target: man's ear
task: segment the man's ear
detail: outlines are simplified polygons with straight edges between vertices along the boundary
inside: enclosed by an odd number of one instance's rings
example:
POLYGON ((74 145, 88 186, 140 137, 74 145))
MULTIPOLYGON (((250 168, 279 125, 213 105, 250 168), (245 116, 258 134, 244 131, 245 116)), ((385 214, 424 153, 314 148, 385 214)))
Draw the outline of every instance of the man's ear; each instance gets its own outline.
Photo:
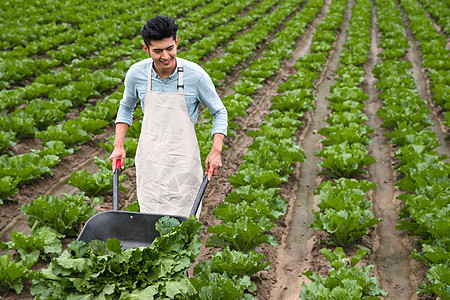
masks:
POLYGON ((142 46, 145 51, 150 55, 149 50, 149 49, 145 43, 143 43, 142 46))
POLYGON ((179 39, 178 35, 175 40, 176 46, 178 46, 179 39))

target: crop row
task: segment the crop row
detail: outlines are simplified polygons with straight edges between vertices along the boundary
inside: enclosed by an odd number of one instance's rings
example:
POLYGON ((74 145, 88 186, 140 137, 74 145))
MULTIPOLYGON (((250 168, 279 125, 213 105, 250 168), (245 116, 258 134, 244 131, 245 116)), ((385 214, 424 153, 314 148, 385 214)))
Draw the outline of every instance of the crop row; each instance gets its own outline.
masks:
MULTIPOLYGON (((352 9, 351 25, 346 31, 347 39, 340 57, 340 65, 336 73, 341 77, 331 88, 332 95, 327 97, 331 111, 327 123, 318 133, 325 137, 321 141, 326 147, 314 155, 325 158, 318 164, 323 168, 322 175, 327 175, 338 179, 334 181, 324 181, 314 192, 317 196, 317 204, 321 211, 313 211, 315 219, 309 226, 317 230, 325 231, 331 236, 333 245, 347 246, 369 232, 367 228, 379 222, 370 210, 371 203, 363 200, 366 192, 375 187, 375 183, 365 180, 356 180, 350 178, 366 171, 362 168, 376 160, 367 155, 367 147, 371 141, 367 134, 374 131, 363 123, 368 117, 360 111, 364 106, 362 102, 369 98, 358 86, 363 82, 365 70, 361 66, 367 61, 370 45, 371 12, 373 5, 369 0, 357 0, 352 9)), ((365 299, 369 297, 384 296, 388 295, 376 283, 376 278, 370 276, 371 266, 356 267, 357 263, 367 254, 367 250, 359 250, 348 261, 342 248, 338 247, 333 252, 325 247, 320 250, 329 262, 331 267, 326 277, 310 270, 303 273, 313 282, 302 284, 301 299, 314 299, 321 297, 328 299, 365 299)), ((332 43, 337 40, 331 25, 327 31, 317 31, 312 41, 332 43)), ((343 21, 342 13, 346 3, 342 1, 340 10, 335 13, 341 17, 335 20, 337 26, 343 21)), ((326 55, 328 50, 323 50, 326 55)))
MULTIPOLYGON (((38 1, 31 1, 27 2, 27 6, 23 6, 22 3, 13 3, 17 1, 2 1, 1 6, 0 15, 3 21, 0 25, 1 38, 0 49, 3 50, 7 49, 12 50, 19 48, 25 48, 30 44, 35 44, 38 39, 46 40, 48 36, 52 36, 57 35, 72 28, 80 29, 84 25, 105 18, 106 11, 109 16, 115 16, 124 12, 130 7, 125 4, 118 2, 102 1, 98 1, 94 3, 81 3, 78 1, 48 1, 44 4, 38 1), (26 26, 29 24, 33 24, 33 26, 26 26)), ((133 4, 138 5, 139 1, 133 4)))
POLYGON ((69 36, 75 35, 77 39, 73 43, 67 44, 59 39, 55 38, 54 44, 65 43, 58 46, 58 50, 50 50, 45 54, 50 58, 36 59, 27 57, 23 57, 19 50, 18 57, 12 52, 12 57, 5 57, 0 63, 0 87, 2 89, 27 77, 40 75, 50 70, 55 67, 71 61, 78 57, 82 57, 94 52, 107 48, 119 40, 133 36, 138 32, 146 20, 145 17, 162 10, 167 16, 174 16, 184 14, 205 2, 197 0, 195 1, 186 1, 181 5, 169 5, 170 2, 165 2, 155 6, 139 8, 132 14, 125 12, 121 15, 111 19, 98 20, 99 24, 93 24, 82 28, 78 31, 72 32, 69 36))
POLYGON ((378 81, 376 85, 382 92, 383 105, 377 113, 383 120, 382 126, 390 129, 386 134, 391 143, 399 147, 394 156, 399 160, 395 168, 402 176, 396 184, 404 193, 397 197, 405 203, 399 214, 400 219, 396 228, 411 230, 421 237, 422 251, 413 250, 412 257, 431 266, 427 273, 428 282, 422 282, 419 287, 419 293, 434 293, 442 299, 450 299, 449 281, 450 275, 450 226, 448 220, 450 205, 449 193, 450 189, 450 165, 443 160, 447 157, 438 155, 434 149, 439 145, 436 135, 428 128, 432 123, 427 119, 427 115, 430 111, 425 100, 421 99, 410 70, 413 66, 409 61, 401 60, 408 46, 405 42, 404 27, 401 20, 401 13, 397 6, 398 2, 394 0, 378 0, 378 17, 381 36, 381 44, 388 42, 394 45, 391 49, 396 55, 386 59, 381 63, 376 65, 373 72, 378 81))
POLYGON ((367 2, 363 5, 353 7, 351 25, 347 31, 347 40, 340 58, 340 64, 336 72, 339 77, 338 82, 331 87, 331 96, 327 97, 331 111, 327 120, 328 125, 317 132, 325 137, 321 142, 326 147, 314 155, 324 158, 319 164, 323 169, 321 173, 337 179, 335 185, 330 181, 325 181, 314 191, 318 196, 317 205, 322 212, 314 211, 315 219, 309 227, 327 232, 332 238, 335 245, 340 246, 347 246, 369 232, 368 228, 382 220, 375 219, 370 209, 371 203, 363 200, 365 193, 376 186, 374 183, 364 180, 347 179, 367 172, 364 167, 376 161, 373 157, 369 156, 367 147, 372 143, 368 133, 373 133, 373 129, 363 123, 369 118, 361 111, 364 106, 363 101, 369 99, 368 95, 359 87, 364 80, 365 71, 363 67, 369 56, 371 19, 371 4, 367 2))
MULTIPOLYGON (((433 94, 433 103, 444 108, 444 117, 443 124, 450 128, 450 113, 447 112, 450 110, 450 50, 446 48, 447 42, 446 36, 437 32, 434 22, 427 17, 426 12, 416 0, 410 1, 400 1, 408 17, 410 26, 415 38, 419 43, 422 56, 423 66, 427 69, 426 73, 430 79, 431 90, 433 94)), ((442 16, 448 16, 444 20, 450 21, 450 10, 447 6, 447 13, 443 6, 441 9, 442 16)), ((441 2, 435 2, 429 5, 435 8, 446 5, 441 2)), ((450 31, 450 23, 446 25, 450 31)))
MULTIPOLYGON (((104 18, 105 13, 112 17, 116 17, 123 22, 127 11, 131 12, 126 4, 112 1, 109 7, 103 7, 108 3, 92 3, 89 5, 82 5, 78 7, 79 15, 75 11, 69 12, 74 18, 68 17, 69 13, 63 9, 59 9, 53 13, 47 12, 42 16, 31 9, 31 15, 25 14, 21 16, 27 18, 26 20, 9 16, 3 19, 11 21, 11 24, 2 23, 3 44, 10 44, 11 48, 4 51, 0 52, 0 57, 14 59, 15 58, 19 60, 28 56, 45 54, 48 51, 62 45, 75 42, 84 37, 93 35, 97 31, 92 31, 96 26, 105 30, 110 22, 109 18, 104 18), (16 26, 22 22, 32 22, 41 17, 47 18, 46 23, 25 28, 16 26), (74 20, 80 17, 87 20, 81 24, 74 20)), ((133 4, 136 10, 142 9, 143 4, 139 1, 134 1, 130 4, 133 4)), ((69 11, 73 6, 67 3, 69 11)))
POLYGON ((443 32, 448 35, 450 34, 450 3, 448 2, 442 1, 424 0, 419 1, 422 2, 424 6, 431 15, 437 19, 437 23, 441 26, 443 32))

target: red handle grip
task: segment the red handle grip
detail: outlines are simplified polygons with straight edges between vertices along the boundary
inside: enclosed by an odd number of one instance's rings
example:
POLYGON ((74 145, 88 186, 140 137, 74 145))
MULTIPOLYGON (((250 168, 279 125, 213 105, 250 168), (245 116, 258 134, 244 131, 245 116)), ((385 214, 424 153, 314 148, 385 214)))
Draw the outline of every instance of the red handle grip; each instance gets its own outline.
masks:
POLYGON ((116 165, 115 169, 118 170, 120 170, 121 166, 121 160, 119 159, 117 160, 116 161, 116 165))

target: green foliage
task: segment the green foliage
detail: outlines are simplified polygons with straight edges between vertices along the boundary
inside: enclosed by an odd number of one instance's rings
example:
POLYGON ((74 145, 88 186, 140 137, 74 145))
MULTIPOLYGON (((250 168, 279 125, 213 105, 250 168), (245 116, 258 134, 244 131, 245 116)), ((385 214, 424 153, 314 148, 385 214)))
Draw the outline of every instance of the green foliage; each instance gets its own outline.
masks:
POLYGON ((401 162, 394 168, 397 170, 404 173, 409 173, 410 169, 416 166, 418 162, 423 162, 430 165, 433 164, 438 164, 447 158, 447 155, 438 156, 436 151, 430 151, 428 147, 424 145, 416 144, 412 144, 401 147, 393 155, 398 158, 401 162))
POLYGON ((405 122, 409 125, 414 124, 420 124, 424 126, 424 127, 432 125, 432 122, 425 117, 430 113, 429 107, 424 106, 414 106, 410 105, 406 107, 402 105, 390 105, 388 106, 384 106, 379 109, 377 113, 378 116, 383 119, 382 127, 396 129, 399 123, 405 122))
MULTIPOLYGON (((138 139, 134 138, 126 138, 124 142, 124 147, 128 158, 134 158, 136 154, 138 143, 138 139)), ((114 149, 114 136, 108 137, 106 142, 98 142, 99 146, 103 148, 107 153, 112 153, 114 149)))
POLYGON ((425 244, 422 244, 422 248, 420 252, 415 248, 411 254, 411 256, 417 260, 430 266, 434 264, 444 264, 448 266, 450 263, 450 237, 444 237, 446 238, 439 239, 432 242, 430 241, 426 241, 425 244))
MULTIPOLYGON (((64 116, 67 109, 71 106, 71 102, 67 100, 55 101, 44 101, 40 99, 35 99, 30 101, 28 105, 23 109, 23 112, 34 119, 35 125, 38 130, 42 130, 46 129, 49 125, 61 120, 64 116)), ((16 111, 20 111, 19 107, 16 111)))
POLYGON ((439 144, 437 141, 437 137, 435 133, 428 129, 421 130, 417 130, 417 126, 408 126, 406 122, 402 122, 394 131, 386 132, 385 135, 390 139, 392 144, 395 144, 401 147, 411 144, 425 145, 430 150, 431 150, 439 146, 439 144))
POLYGON ((371 144, 371 140, 368 134, 375 132, 372 128, 366 125, 358 123, 351 123, 346 126, 342 124, 337 124, 333 126, 326 126, 322 128, 318 131, 319 134, 324 136, 325 138, 319 141, 326 146, 329 146, 335 144, 339 144, 344 142, 348 142, 350 144, 355 143, 359 143, 366 146, 371 144))
POLYGON ((363 236, 369 233, 368 228, 382 221, 375 218, 373 214, 369 209, 364 209, 356 206, 350 209, 337 210, 331 209, 326 209, 323 214, 313 210, 315 217, 314 221, 309 225, 316 230, 322 230, 329 234, 332 239, 334 244, 340 246, 348 246, 363 236))
MULTIPOLYGON (((101 196, 108 192, 113 190, 113 182, 112 178, 113 174, 111 168, 101 168, 95 173, 88 173, 86 169, 83 169, 72 173, 70 177, 63 182, 74 186, 79 188, 83 191, 90 196, 101 196)), ((122 174, 119 177, 119 182, 126 180, 126 175, 122 174)), ((127 191, 123 186, 119 184, 119 190, 126 193, 127 191)))
POLYGON ((15 132, 0 130, 0 152, 1 154, 4 150, 13 146, 17 143, 16 142, 15 132))
POLYGON ((332 112, 329 117, 326 121, 328 124, 333 125, 342 124, 340 125, 348 126, 352 123, 357 123, 361 124, 367 121, 368 119, 367 115, 362 112, 362 111, 358 109, 354 109, 350 111, 332 112))
MULTIPOLYGON (((334 85, 331 89, 332 93, 333 94, 325 98, 333 103, 346 101, 349 100, 361 103, 362 101, 367 100, 369 99, 368 95, 360 88, 356 86, 344 86, 334 85)), ((359 73, 358 76, 362 76, 359 73)))
POLYGON ((234 222, 229 222, 226 224, 221 224, 213 226, 209 226, 207 230, 208 233, 216 233, 207 239, 205 246, 208 247, 217 247, 224 248, 229 247, 238 251, 247 252, 253 249, 263 243, 267 243, 271 245, 276 245, 276 240, 272 235, 266 234, 274 225, 271 221, 263 221, 259 223, 255 223, 252 219, 246 216, 242 216, 234 222))
POLYGON ((135 212, 140 212, 140 208, 139 203, 138 201, 135 201, 131 203, 126 207, 126 211, 135 212))
POLYGON ((81 241, 75 241, 69 244, 69 251, 65 251, 58 257, 53 259, 48 268, 41 271, 40 276, 41 280, 34 280, 31 289, 32 295, 41 299, 48 299, 74 297, 90 299, 96 297, 110 299, 115 298, 150 299, 154 296, 170 298, 184 298, 195 295, 195 289, 185 275, 186 271, 194 261, 200 250, 201 243, 197 237, 202 226, 193 215, 189 220, 183 223, 168 221, 169 217, 165 217, 159 220, 156 228, 165 233, 155 239, 151 246, 131 249, 122 249, 119 241, 115 239, 110 239, 106 242, 93 240, 87 244, 81 241))
POLYGON ((245 290, 253 286, 252 282, 249 276, 244 276, 236 280, 236 279, 229 276, 226 272, 222 273, 218 273, 212 272, 211 267, 205 265, 199 272, 198 268, 195 277, 189 278, 197 293, 189 299, 199 299, 203 300, 214 299, 255 299, 250 295, 245 293, 245 290))
POLYGON ((440 182, 448 182, 449 178, 450 170, 450 165, 441 162, 431 161, 417 161, 416 165, 409 169, 405 177, 398 181, 396 185, 403 190, 411 192, 415 192, 417 189, 440 182))
POLYGON ((45 227, 39 226, 38 222, 36 222, 31 231, 30 235, 26 235, 21 232, 13 231, 11 235, 11 241, 4 243, 0 243, 0 249, 5 250, 15 250, 18 255, 14 260, 17 261, 21 261, 25 267, 29 268, 37 262, 39 258, 45 259, 52 257, 52 255, 61 253, 62 249, 62 245, 60 239, 64 236, 53 229, 49 227, 45 227))
POLYGON ((310 89, 297 89, 293 90, 287 91, 282 95, 276 96, 271 99, 272 104, 270 107, 271 110, 289 111, 300 112, 304 112, 310 110, 314 108, 312 101, 314 98, 310 89))
POLYGON ((194 269, 194 277, 190 279, 193 284, 199 292, 200 299, 211 299, 209 298, 201 298, 210 295, 216 295, 223 299, 234 299, 238 298, 253 299, 251 296, 243 294, 245 290, 252 292, 256 290, 256 285, 250 280, 250 276, 261 270, 268 269, 269 262, 260 261, 265 255, 252 251, 244 253, 226 248, 219 252, 213 255, 212 259, 197 264, 194 269))
POLYGON ((347 246, 369 232, 367 228, 380 222, 382 220, 374 218, 373 214, 369 209, 372 205, 369 201, 363 201, 365 193, 376 186, 374 183, 367 181, 358 181, 354 179, 339 178, 334 185, 331 181, 324 182, 316 189, 315 194, 318 195, 318 206, 322 211, 313 211, 315 219, 308 227, 324 231, 329 234, 332 239, 334 244, 340 246, 347 246))
POLYGON ((429 280, 429 284, 422 282, 419 286, 419 293, 432 293, 439 296, 441 299, 445 300, 450 299, 450 268, 448 264, 436 264, 431 267, 427 272, 427 279, 429 280))
POLYGON ((367 201, 363 201, 366 192, 376 187, 375 183, 365 180, 359 181, 355 179, 339 178, 335 183, 328 181, 323 182, 314 192, 315 195, 318 195, 317 202, 318 207, 323 210, 330 208, 337 210, 352 208, 352 207, 357 206, 364 208, 368 208, 372 206, 371 202, 367 201))
POLYGON ((10 132, 14 133, 16 139, 20 139, 26 136, 33 137, 37 131, 35 127, 36 123, 34 119, 21 110, 16 110, 13 114, 0 117, 0 131, 10 132))
POLYGON ((73 147, 84 143, 92 139, 92 135, 85 130, 79 127, 76 123, 71 122, 69 123, 64 123, 56 125, 52 125, 48 127, 45 131, 38 132, 35 137, 42 139, 44 143, 51 141, 61 141, 68 147, 73 147))
POLYGON ((323 170, 323 173, 333 177, 352 177, 358 174, 367 172, 364 167, 377 161, 372 156, 368 156, 368 151, 364 145, 360 143, 355 143, 351 144, 347 142, 343 142, 343 143, 332 145, 323 149, 314 155, 325 158, 318 165, 328 169, 323 170))
POLYGON ((64 157, 73 153, 75 151, 72 149, 67 149, 65 144, 61 141, 49 141, 44 144, 44 146, 45 146, 43 150, 33 152, 38 153, 41 157, 48 155, 55 155, 59 157, 60 158, 64 157))
POLYGON ((19 184, 19 179, 15 177, 7 176, 5 176, 0 178, 0 205, 2 205, 3 204, 3 200, 7 200, 9 196, 16 194, 18 191, 17 185, 19 184))
POLYGON ((240 203, 244 201, 251 204, 254 202, 261 202, 268 206, 274 210, 274 212, 285 213, 286 211, 286 200, 280 196, 280 188, 267 188, 263 187, 255 188, 251 186, 247 185, 238 188, 234 191, 228 194, 224 201, 238 205, 240 203))
POLYGON ((22 292, 24 285, 24 283, 31 279, 36 278, 36 273, 30 270, 20 262, 11 262, 11 253, 6 255, 0 255, 0 291, 12 289, 18 294, 22 292))
POLYGON ((288 180, 288 175, 282 176, 278 175, 275 171, 265 169, 257 165, 253 164, 249 164, 243 171, 239 170, 235 175, 231 175, 228 180, 234 187, 238 187, 247 185, 251 185, 252 187, 257 188, 261 186, 270 187, 274 187, 288 180))
POLYGON ((53 174, 50 169, 52 167, 60 162, 60 158, 55 155, 46 155, 42 156, 36 153, 25 153, 16 156, 12 156, 4 155, 0 156, 0 178, 7 176, 9 176, 20 181, 21 183, 25 183, 31 180, 36 178, 40 178, 44 174, 53 174))
POLYGON ((345 254, 341 248, 336 248, 333 252, 326 248, 319 250, 327 259, 332 267, 329 272, 328 276, 325 277, 317 273, 314 274, 310 269, 302 274, 306 276, 313 282, 302 284, 302 290, 299 297, 303 300, 348 299, 364 299, 371 300, 380 299, 379 296, 387 296, 387 293, 381 289, 381 287, 376 285, 377 281, 376 277, 369 277, 372 266, 363 266, 360 268, 356 267, 357 262, 367 253, 362 250, 357 250, 357 254, 349 259, 345 259, 345 254))
POLYGON ((39 227, 49 227, 64 235, 72 236, 76 236, 78 231, 78 223, 86 221, 96 213, 96 210, 86 202, 86 198, 83 193, 78 193, 73 195, 67 194, 63 194, 64 198, 60 198, 53 196, 47 196, 41 195, 30 203, 24 204, 20 207, 22 213, 29 216, 28 223, 30 227, 38 226, 39 227))
POLYGON ((261 261, 264 257, 264 255, 254 251, 250 251, 246 253, 234 250, 230 250, 228 247, 214 254, 211 260, 201 262, 194 267, 194 276, 199 273, 201 273, 201 270, 206 267, 210 267, 211 272, 222 274, 224 272, 231 276, 236 276, 240 277, 247 276, 251 276, 262 270, 267 270, 269 267, 270 261, 261 261))

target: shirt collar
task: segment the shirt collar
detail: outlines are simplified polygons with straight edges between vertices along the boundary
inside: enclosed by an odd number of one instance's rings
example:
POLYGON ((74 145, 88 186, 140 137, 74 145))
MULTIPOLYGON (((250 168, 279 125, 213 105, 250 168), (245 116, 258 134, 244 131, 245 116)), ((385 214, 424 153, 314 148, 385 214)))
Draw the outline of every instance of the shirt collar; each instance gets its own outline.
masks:
MULTIPOLYGON (((178 58, 176 58, 177 65, 176 66, 174 71, 171 75, 166 77, 167 79, 171 79, 175 77, 177 75, 178 71, 178 58)), ((160 79, 159 75, 155 72, 157 71, 153 71, 151 76, 153 77, 151 78, 158 78, 160 79)), ((153 64, 153 60, 151 60, 151 69, 154 70, 153 64)))

